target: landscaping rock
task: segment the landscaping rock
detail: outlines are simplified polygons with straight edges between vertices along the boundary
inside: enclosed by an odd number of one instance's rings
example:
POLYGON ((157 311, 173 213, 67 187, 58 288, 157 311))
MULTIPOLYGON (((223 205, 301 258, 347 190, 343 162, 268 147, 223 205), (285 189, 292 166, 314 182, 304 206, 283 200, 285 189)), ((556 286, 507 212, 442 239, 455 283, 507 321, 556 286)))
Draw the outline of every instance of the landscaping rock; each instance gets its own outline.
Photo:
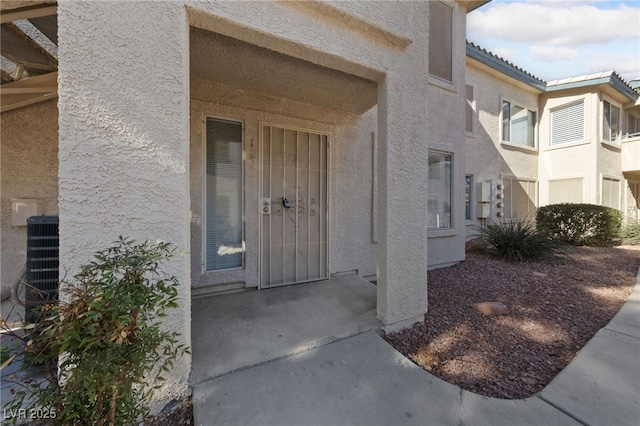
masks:
POLYGON ((486 315, 504 315, 510 312, 506 305, 501 302, 483 302, 470 305, 472 308, 486 315))
POLYGON ((484 252, 488 250, 489 248, 489 244, 484 240, 480 238, 474 238, 467 241, 466 240, 465 247, 465 251, 468 252, 484 252))

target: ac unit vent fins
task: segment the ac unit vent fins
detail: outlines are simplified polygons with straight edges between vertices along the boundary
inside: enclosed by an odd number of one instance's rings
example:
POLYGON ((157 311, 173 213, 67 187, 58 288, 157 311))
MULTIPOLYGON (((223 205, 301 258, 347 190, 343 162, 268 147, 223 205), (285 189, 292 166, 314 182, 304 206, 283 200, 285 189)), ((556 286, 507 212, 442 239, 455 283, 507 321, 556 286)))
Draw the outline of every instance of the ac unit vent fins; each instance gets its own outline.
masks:
POLYGON ((25 322, 33 322, 37 320, 37 315, 33 310, 36 306, 57 301, 59 284, 59 216, 34 216, 27 219, 27 249, 26 278, 27 284, 25 298, 25 322))

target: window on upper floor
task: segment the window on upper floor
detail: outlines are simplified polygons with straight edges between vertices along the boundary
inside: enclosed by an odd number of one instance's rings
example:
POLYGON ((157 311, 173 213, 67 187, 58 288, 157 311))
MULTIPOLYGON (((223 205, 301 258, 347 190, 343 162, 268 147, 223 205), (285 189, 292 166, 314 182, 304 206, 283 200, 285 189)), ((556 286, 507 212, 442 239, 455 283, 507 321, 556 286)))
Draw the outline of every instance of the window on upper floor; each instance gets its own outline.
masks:
POLYGON ((466 132, 471 133, 473 132, 474 114, 475 110, 474 99, 474 87, 470 85, 466 85, 466 115, 465 128, 466 132))
POLYGON ((443 229, 452 227, 452 222, 451 218, 452 214, 451 204, 452 196, 452 155, 448 153, 444 153, 429 151, 428 156, 428 229, 443 229))
POLYGON ((612 104, 607 101, 603 101, 603 140, 609 142, 618 142, 620 133, 620 108, 612 104))
POLYGON ((629 136, 633 135, 640 134, 640 119, 639 119, 634 116, 628 113, 627 118, 627 130, 626 135, 629 136))
POLYGON ((550 110, 550 145, 558 145, 575 142, 579 142, 585 140, 584 103, 584 98, 578 101, 569 103, 550 110))
POLYGON ((531 147, 535 147, 535 133, 536 113, 519 106, 503 100, 502 111, 502 141, 523 145, 531 147))
POLYGON ((429 3, 429 74, 449 82, 453 82, 453 23, 454 11, 452 6, 440 1, 433 1, 429 3))
POLYGON ((503 178, 503 216, 505 219, 526 218, 534 215, 536 208, 536 181, 532 180, 512 178, 503 178))

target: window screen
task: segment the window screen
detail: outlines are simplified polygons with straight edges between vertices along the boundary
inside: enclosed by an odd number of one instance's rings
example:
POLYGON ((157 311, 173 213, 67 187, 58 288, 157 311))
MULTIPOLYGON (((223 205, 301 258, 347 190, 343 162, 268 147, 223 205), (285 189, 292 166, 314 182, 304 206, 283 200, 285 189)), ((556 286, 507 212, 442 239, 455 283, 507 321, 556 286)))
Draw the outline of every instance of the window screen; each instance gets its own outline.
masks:
POLYGON ((440 78, 447 81, 452 82, 453 68, 452 54, 453 42, 453 8, 445 3, 438 1, 433 1, 429 3, 429 74, 440 78))
POLYGON ((206 118, 206 266, 206 270, 211 271, 235 268, 243 267, 243 209, 242 190, 243 186, 242 175, 242 123, 210 118, 206 118))
POLYGON ((551 145, 556 145, 584 140, 584 98, 579 101, 563 106, 551 111, 551 145))
POLYGON ((602 183, 602 205, 620 210, 620 180, 604 177, 602 183))
POLYGON ((503 213, 505 218, 522 218, 531 217, 535 214, 536 206, 536 182, 531 180, 513 179, 503 179, 503 188, 504 200, 503 213))
POLYGON ((570 178, 568 179, 562 179, 549 181, 549 204, 568 203, 583 203, 583 178, 570 178))

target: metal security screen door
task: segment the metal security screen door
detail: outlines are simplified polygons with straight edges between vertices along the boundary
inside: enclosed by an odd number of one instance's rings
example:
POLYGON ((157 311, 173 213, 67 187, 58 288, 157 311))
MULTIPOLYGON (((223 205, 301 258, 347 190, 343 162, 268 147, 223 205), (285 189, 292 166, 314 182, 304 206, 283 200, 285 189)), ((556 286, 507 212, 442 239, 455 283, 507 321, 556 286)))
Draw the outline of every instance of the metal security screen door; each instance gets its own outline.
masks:
POLYGON ((261 287, 265 288, 324 279, 328 278, 327 252, 328 204, 327 171, 328 135, 264 124, 261 126, 262 152, 262 188, 260 208, 262 217, 261 254, 261 287))

